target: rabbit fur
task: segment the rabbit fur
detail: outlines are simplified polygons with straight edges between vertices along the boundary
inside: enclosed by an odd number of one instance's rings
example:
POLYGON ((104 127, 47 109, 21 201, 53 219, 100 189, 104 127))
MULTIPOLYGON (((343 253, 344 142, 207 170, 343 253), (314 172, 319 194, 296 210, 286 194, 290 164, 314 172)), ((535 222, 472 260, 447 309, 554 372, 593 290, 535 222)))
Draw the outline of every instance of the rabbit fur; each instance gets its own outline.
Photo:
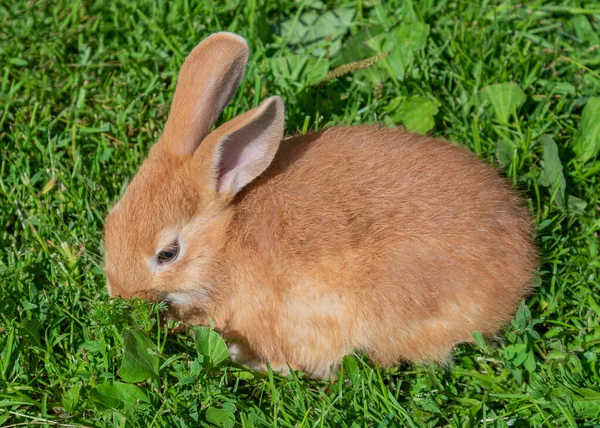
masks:
POLYGON ((232 33, 217 33, 204 40, 190 53, 182 68, 165 130, 105 222, 105 272, 110 296, 168 301, 173 316, 192 324, 212 325, 229 340, 233 359, 263 371, 268 361, 274 370, 298 369, 317 379, 330 376, 347 353, 363 352, 379 365, 388 366, 403 361, 446 361, 457 343, 473 341, 473 331, 494 335, 509 319, 530 288, 537 266, 530 215, 519 196, 495 170, 462 147, 397 128, 387 129, 372 125, 334 128, 284 139, 284 106, 280 97, 269 97, 259 106, 209 132, 239 86, 249 56, 246 40, 232 33))

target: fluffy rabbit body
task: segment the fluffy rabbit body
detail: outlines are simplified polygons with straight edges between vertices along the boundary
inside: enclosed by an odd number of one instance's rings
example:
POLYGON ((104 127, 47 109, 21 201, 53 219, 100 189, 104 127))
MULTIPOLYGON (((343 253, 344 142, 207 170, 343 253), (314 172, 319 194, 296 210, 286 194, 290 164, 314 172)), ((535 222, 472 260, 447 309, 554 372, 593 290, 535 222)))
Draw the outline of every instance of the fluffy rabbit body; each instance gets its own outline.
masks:
POLYGON ((107 285, 110 295, 168 301, 175 316, 195 325, 212 323, 230 341, 233 358, 261 370, 268 361, 275 370, 300 369, 314 377, 327 377, 350 351, 364 352, 382 366, 404 361, 446 360, 456 343, 471 341, 474 330, 493 335, 509 318, 530 287, 536 266, 530 219, 518 196, 493 168, 477 159, 466 149, 399 129, 381 129, 375 126, 341 127, 283 140, 284 108, 280 97, 270 97, 258 107, 209 132, 213 124, 238 87, 249 55, 245 39, 229 33, 218 33, 204 40, 190 54, 182 67, 169 117, 160 141, 155 144, 122 198, 106 218, 105 237, 107 285))

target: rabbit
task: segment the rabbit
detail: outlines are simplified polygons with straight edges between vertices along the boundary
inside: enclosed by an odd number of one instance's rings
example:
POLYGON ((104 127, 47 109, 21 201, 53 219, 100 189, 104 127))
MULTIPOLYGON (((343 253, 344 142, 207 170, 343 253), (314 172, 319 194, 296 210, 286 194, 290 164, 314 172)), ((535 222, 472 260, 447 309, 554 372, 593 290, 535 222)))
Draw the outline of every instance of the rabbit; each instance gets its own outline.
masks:
POLYGON ((476 330, 491 338, 508 322, 522 299, 530 292, 538 264, 530 214, 521 197, 496 170, 464 148, 427 136, 419 136, 401 128, 383 128, 376 125, 337 127, 284 139, 284 104, 279 96, 270 96, 257 107, 211 130, 216 120, 239 86, 250 54, 245 38, 223 31, 210 36, 193 49, 182 66, 165 129, 118 202, 105 219, 105 272, 109 295, 167 302, 172 317, 196 325, 212 325, 229 342, 232 359, 260 371, 270 368, 285 374, 292 368, 316 379, 334 376, 344 356, 353 352, 366 354, 374 363, 387 367, 406 362, 447 362, 458 343, 472 342, 476 330))

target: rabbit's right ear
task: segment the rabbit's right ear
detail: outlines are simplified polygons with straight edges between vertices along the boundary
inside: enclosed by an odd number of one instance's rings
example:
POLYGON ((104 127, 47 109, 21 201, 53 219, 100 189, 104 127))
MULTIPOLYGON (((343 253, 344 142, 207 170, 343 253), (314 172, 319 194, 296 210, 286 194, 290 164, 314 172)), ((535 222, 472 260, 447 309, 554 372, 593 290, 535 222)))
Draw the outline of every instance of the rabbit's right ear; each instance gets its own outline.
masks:
POLYGON ((248 45, 245 39, 232 33, 223 32, 212 35, 195 47, 185 60, 180 73, 169 116, 160 143, 171 153, 182 155, 191 155, 206 136, 218 117, 238 88, 242 79, 248 59, 249 51, 248 45))
POLYGON ((284 105, 282 99, 277 96, 272 96, 266 100, 259 106, 223 124, 209 135, 194 154, 192 163, 195 167, 193 174, 197 176, 204 196, 208 200, 218 200, 222 202, 229 203, 237 193, 263 173, 269 167, 279 147, 284 131, 284 105))

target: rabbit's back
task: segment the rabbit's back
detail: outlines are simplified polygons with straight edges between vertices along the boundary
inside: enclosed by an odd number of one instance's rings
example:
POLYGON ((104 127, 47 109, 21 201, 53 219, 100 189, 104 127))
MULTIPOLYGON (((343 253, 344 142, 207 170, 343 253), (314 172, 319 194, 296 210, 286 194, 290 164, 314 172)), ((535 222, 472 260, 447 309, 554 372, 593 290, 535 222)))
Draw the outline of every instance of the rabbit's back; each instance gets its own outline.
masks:
POLYGON ((353 348, 368 351, 372 357, 385 364, 404 359, 443 358, 457 342, 472 340, 471 331, 495 332, 508 319, 530 287, 535 266, 535 253, 531 240, 532 231, 528 213, 517 195, 495 169, 477 159, 468 150, 431 138, 417 136, 402 129, 379 129, 373 125, 332 129, 284 140, 270 169, 238 200, 234 236, 258 254, 255 261, 273 278, 278 298, 293 300, 300 308, 302 296, 311 295, 305 306, 313 312, 331 310, 337 314, 328 318, 341 337, 347 336, 353 348), (318 309, 321 295, 328 295, 326 308, 318 309))
POLYGON ((337 128, 284 140, 272 165, 241 197, 237 208, 249 229, 263 234, 258 225, 268 226, 266 230, 279 235, 278 244, 297 247, 293 253, 303 257, 317 257, 342 250, 402 242, 430 240, 455 249, 475 253, 483 247, 511 246, 511 253, 531 250, 531 224, 527 210, 517 194, 495 169, 478 159, 468 150, 440 140, 418 136, 400 128, 378 129, 375 125, 337 128), (479 245, 472 247, 470 239, 476 239, 479 245))

